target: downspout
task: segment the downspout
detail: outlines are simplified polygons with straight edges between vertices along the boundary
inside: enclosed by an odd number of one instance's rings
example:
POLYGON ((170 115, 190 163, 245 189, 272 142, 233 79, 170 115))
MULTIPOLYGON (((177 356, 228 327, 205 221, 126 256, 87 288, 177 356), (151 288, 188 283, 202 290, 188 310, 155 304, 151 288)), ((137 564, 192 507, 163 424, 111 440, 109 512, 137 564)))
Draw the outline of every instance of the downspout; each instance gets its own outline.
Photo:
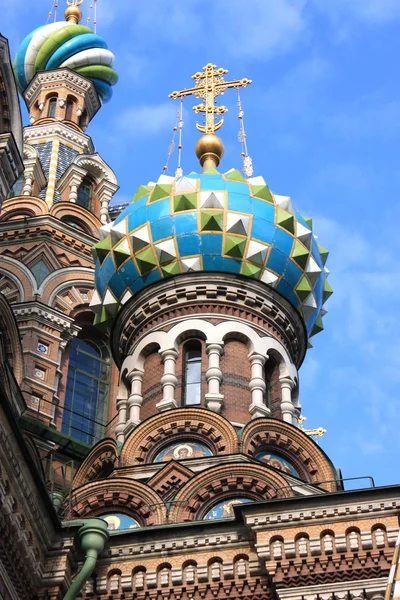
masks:
POLYGON ((86 554, 84 563, 80 571, 76 576, 71 586, 65 595, 64 600, 75 600, 84 585, 91 575, 95 567, 99 554, 103 551, 105 543, 108 539, 109 535, 107 528, 107 523, 101 519, 87 519, 78 531, 82 548, 86 554))

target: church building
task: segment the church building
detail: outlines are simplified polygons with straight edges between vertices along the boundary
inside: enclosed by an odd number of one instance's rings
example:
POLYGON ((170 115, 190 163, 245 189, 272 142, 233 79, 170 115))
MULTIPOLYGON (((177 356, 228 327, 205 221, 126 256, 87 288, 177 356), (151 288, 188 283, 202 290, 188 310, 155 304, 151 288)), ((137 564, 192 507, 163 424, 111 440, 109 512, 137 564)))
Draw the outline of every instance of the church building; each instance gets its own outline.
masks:
POLYGON ((198 113, 197 172, 155 175, 155 182, 140 182, 129 204, 110 204, 119 188, 113 169, 96 151, 89 124, 104 103, 110 101, 118 77, 107 42, 87 25, 82 25, 81 1, 68 1, 64 19, 35 29, 22 41, 12 64, 6 38, 0 37, 0 597, 5 600, 300 600, 389 600, 400 597, 397 581, 400 485, 347 490, 342 475, 316 441, 323 429, 305 429, 299 393, 300 369, 313 337, 322 331, 327 302, 333 291, 329 283, 328 252, 313 230, 312 219, 296 210, 290 197, 272 192, 262 174, 253 175, 250 158, 243 152, 243 170, 225 164, 221 129, 226 108, 216 103, 217 96, 252 84, 248 78, 229 80, 226 70, 209 63, 193 75, 193 86, 171 93, 171 102, 189 97, 198 113), (30 124, 22 129, 18 90, 28 108, 30 124))

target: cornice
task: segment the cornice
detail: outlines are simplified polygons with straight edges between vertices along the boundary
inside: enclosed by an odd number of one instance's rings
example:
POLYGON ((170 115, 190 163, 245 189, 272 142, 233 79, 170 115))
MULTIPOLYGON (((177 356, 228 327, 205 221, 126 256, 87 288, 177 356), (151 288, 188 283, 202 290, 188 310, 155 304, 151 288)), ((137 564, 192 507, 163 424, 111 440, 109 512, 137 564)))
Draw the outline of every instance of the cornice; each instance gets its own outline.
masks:
POLYGON ((80 328, 74 325, 74 318, 66 316, 55 309, 36 301, 32 301, 11 305, 15 316, 18 321, 26 319, 34 318, 39 320, 62 332, 69 332, 73 335, 77 334, 80 328))
POLYGON ((24 143, 32 145, 43 141, 52 141, 56 135, 59 137, 61 142, 68 144, 75 144, 79 150, 83 150, 86 154, 91 154, 95 152, 95 149, 91 137, 78 131, 62 121, 52 121, 54 122, 35 125, 31 125, 24 128, 24 143))

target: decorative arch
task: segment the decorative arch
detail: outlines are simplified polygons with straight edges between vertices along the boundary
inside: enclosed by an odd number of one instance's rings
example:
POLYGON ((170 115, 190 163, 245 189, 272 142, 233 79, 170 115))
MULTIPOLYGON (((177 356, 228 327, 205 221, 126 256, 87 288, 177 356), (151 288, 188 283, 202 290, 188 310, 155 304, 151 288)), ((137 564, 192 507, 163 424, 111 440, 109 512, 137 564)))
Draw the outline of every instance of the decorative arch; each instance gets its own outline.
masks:
POLYGON ((94 269, 87 267, 69 267, 67 268, 61 268, 49 274, 44 280, 40 286, 38 292, 41 296, 43 302, 51 306, 57 294, 62 286, 69 287, 76 286, 79 281, 85 286, 94 287, 94 269))
POLYGON ((235 430, 231 423, 222 416, 202 408, 190 408, 186 407, 182 409, 175 409, 166 411, 148 419, 139 425, 126 439, 121 452, 121 462, 123 466, 142 464, 146 463, 148 458, 153 455, 166 444, 181 439, 191 439, 203 440, 214 453, 223 454, 232 454, 236 452, 238 443, 235 430))
POLYGON ((101 516, 108 512, 121 512, 135 519, 143 526, 160 525, 166 523, 166 510, 161 498, 157 493, 145 484, 139 481, 121 477, 88 483, 72 491, 70 500, 68 499, 65 506, 69 519, 101 516))
POLYGON ((249 422, 244 428, 241 438, 241 451, 251 456, 265 448, 276 449, 278 453, 288 460, 298 472, 300 477, 313 483, 323 482, 320 487, 327 491, 336 491, 335 470, 330 460, 318 445, 306 434, 295 426, 277 419, 270 418, 266 419, 260 418, 249 422))
POLYGON ((42 216, 48 214, 48 208, 44 200, 30 196, 20 196, 7 199, 3 202, 2 209, 2 213, 0 219, 1 222, 9 221, 14 219, 17 217, 22 217, 31 218, 37 216, 42 216))
POLYGON ((259 465, 240 462, 210 468, 189 480, 179 491, 172 502, 169 518, 171 522, 177 522, 201 520, 214 504, 226 499, 238 497, 246 497, 254 501, 261 501, 277 497, 277 489, 282 489, 281 497, 289 497, 294 494, 286 487, 287 483, 284 477, 259 465))
POLYGON ((102 159, 98 153, 88 155, 84 154, 79 155, 74 159, 73 163, 87 171, 96 181, 98 183, 104 179, 108 180, 111 184, 117 185, 117 180, 115 175, 113 171, 107 163, 102 159))
POLYGON ((109 476, 113 469, 118 456, 118 448, 115 440, 111 438, 105 438, 95 445, 80 466, 75 475, 73 483, 73 489, 74 489, 96 479, 105 478, 109 476))
POLYGON ((15 282, 19 289, 21 294, 21 301, 32 299, 37 290, 37 283, 35 277, 28 267, 21 262, 9 256, 0 255, 1 257, 1 264, 0 273, 4 274, 15 282))
POLYGON ((50 214, 62 221, 67 218, 76 219, 76 223, 81 224, 81 226, 86 233, 99 240, 99 229, 101 226, 100 220, 91 212, 74 203, 68 201, 64 201, 51 205, 50 214))
POLYGON ((14 373, 14 376, 18 384, 21 385, 24 373, 24 364, 21 340, 17 323, 12 310, 7 300, 3 294, 0 294, 0 330, 4 336, 5 356, 14 373))

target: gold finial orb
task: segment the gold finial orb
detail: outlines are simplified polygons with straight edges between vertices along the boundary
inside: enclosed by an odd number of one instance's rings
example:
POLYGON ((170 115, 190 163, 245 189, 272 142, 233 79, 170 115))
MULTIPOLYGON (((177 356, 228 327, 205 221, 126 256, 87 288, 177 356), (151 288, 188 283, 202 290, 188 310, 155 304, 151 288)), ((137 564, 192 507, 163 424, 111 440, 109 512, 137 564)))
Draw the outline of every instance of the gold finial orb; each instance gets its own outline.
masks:
POLYGON ((196 155, 199 160, 201 165, 205 168, 218 166, 224 153, 224 145, 221 139, 216 135, 212 133, 208 133, 199 138, 196 144, 195 149, 196 155))
POLYGON ((64 13, 65 18, 67 22, 78 24, 79 22, 82 18, 82 14, 81 10, 77 4, 70 4, 67 8, 64 13))

